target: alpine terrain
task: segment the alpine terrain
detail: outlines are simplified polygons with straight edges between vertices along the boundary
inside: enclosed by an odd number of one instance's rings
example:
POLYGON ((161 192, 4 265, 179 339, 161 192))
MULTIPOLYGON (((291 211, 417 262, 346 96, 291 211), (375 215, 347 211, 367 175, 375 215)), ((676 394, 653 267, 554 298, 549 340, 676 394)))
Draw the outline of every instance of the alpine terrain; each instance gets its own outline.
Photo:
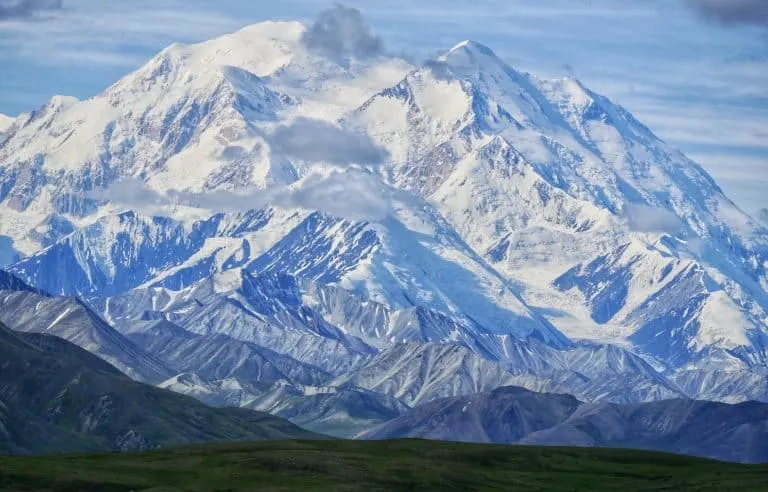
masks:
MULTIPOLYGON (((173 45, 88 101, 58 96, 36 111, 0 122, 0 321, 17 331, 55 335, 90 351, 133 379, 189 395, 210 404, 271 412, 314 431, 349 437, 377 428, 373 435, 402 435, 416 412, 429 408, 444 412, 507 385, 560 396, 538 396, 545 408, 525 433, 502 429, 505 441, 557 442, 551 427, 569 432, 565 443, 650 446, 667 434, 631 441, 578 433, 586 421, 609 415, 688 412, 680 406, 768 401, 768 225, 738 209, 703 168, 656 136, 626 110, 572 78, 547 80, 513 69, 484 45, 464 40, 421 65, 376 49, 327 52, 299 22, 267 22, 198 45, 173 45)), ((663 449, 690 452, 687 433, 663 449)), ((458 437, 476 438, 474 427, 458 437)), ((717 404, 717 412, 739 409, 717 404)))

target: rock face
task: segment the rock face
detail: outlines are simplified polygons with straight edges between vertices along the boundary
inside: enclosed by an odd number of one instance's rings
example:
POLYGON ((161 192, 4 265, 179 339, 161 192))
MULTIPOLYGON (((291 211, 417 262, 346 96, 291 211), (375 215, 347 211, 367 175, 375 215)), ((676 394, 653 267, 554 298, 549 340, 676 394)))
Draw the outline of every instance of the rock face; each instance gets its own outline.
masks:
POLYGON ((416 408, 360 436, 367 439, 421 438, 476 442, 650 449, 748 463, 758 463, 768 461, 768 446, 765 439, 768 428, 768 405, 751 401, 737 405, 677 399, 638 405, 596 404, 583 403, 568 395, 533 393, 521 388, 508 387, 469 396, 440 399, 416 408))
POLYGON ((684 397, 730 402, 768 399, 768 227, 737 208, 703 169, 658 138, 626 110, 571 79, 545 80, 514 70, 483 45, 464 41, 420 67, 383 54, 365 61, 331 60, 304 47, 300 23, 265 23, 197 45, 173 45, 96 97, 83 101, 60 97, 0 128, 0 261, 13 276, 0 277, 0 318, 16 329, 57 334, 106 359, 131 377, 193 394, 209 402, 271 409, 302 408, 325 423, 338 411, 361 416, 360 405, 385 418, 392 409, 514 385, 538 391, 572 394, 581 401, 629 404, 684 397), (299 398, 282 408, 280 398, 299 398))
POLYGON ((259 412, 241 409, 215 409, 207 407, 191 398, 130 380, 113 367, 95 356, 62 339, 48 335, 15 333, 0 324, 0 355, 3 361, 0 373, 0 451, 7 453, 54 453, 104 450, 117 451, 146 450, 164 446, 207 441, 310 437, 314 435, 281 419, 259 412))

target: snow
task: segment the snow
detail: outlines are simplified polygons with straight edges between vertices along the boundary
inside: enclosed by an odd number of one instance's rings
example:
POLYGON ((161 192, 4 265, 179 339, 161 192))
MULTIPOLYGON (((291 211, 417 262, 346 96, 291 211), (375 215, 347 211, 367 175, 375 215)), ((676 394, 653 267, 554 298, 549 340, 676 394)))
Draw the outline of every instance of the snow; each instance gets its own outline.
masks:
POLYGON ((711 294, 710 298, 701 310, 701 324, 696 338, 694 342, 700 348, 715 346, 733 349, 750 345, 750 341, 747 335, 746 330, 752 323, 735 302, 723 291, 718 291, 711 294))
POLYGON ((0 134, 7 132, 7 131, 11 126, 14 122, 16 118, 12 117, 2 114, 0 114, 0 134))

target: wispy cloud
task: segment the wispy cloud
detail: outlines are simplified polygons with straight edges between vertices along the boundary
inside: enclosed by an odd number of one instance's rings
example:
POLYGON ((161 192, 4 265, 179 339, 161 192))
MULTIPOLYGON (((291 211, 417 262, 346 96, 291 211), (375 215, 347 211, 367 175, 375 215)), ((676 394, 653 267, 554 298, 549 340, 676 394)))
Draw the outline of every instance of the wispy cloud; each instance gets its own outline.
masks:
POLYGON ((59 9, 44 22, 31 22, 23 17, 8 18, 3 24, 3 34, 0 38, 0 63, 4 62, 3 58, 24 59, 28 64, 55 67, 82 67, 89 70, 102 67, 120 67, 124 73, 141 64, 150 56, 174 41, 183 42, 196 41, 233 31, 242 26, 242 20, 222 12, 207 9, 199 5, 191 7, 176 0, 166 0, 158 4, 147 0, 135 0, 131 2, 97 2, 89 0, 69 0, 65 9, 59 9))
POLYGON ((61 9, 63 5, 62 0, 0 0, 0 21, 7 19, 20 18, 24 18, 36 13, 44 11, 61 9))
POLYGON ((707 17, 717 20, 725 24, 749 24, 760 25, 768 27, 768 1, 764 0, 687 0, 691 4, 707 17))
POLYGON ((351 132, 324 121, 305 118, 299 118, 290 124, 278 127, 269 138, 273 150, 290 158, 314 162, 320 161, 340 165, 358 164, 363 165, 378 165, 388 158, 388 152, 376 145, 368 135, 351 132))
POLYGON ((334 171, 327 175, 313 174, 290 186, 267 189, 218 190, 203 192, 193 192, 173 190, 163 193, 148 188, 143 181, 132 178, 123 179, 115 182, 105 189, 96 190, 86 194, 87 198, 99 201, 108 201, 119 206, 152 214, 167 214, 174 208, 181 206, 215 211, 236 212, 246 211, 273 206, 285 209, 300 209, 323 212, 332 216, 358 221, 376 221, 387 217, 392 209, 392 191, 377 176, 352 169, 345 171, 334 171))
POLYGON ((680 233, 682 226, 680 219, 673 213, 664 209, 660 208, 637 204, 630 204, 625 211, 625 216, 630 229, 637 232, 664 233, 669 234, 674 236, 680 233))

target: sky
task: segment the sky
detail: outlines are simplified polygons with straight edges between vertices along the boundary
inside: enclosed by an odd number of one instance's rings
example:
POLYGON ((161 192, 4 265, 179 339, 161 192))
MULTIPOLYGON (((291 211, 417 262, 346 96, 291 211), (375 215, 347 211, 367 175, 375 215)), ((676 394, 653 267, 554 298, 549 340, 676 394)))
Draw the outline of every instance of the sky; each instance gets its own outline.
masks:
MULTIPOLYGON (((768 0, 346 0, 343 4, 360 9, 389 51, 423 61, 467 38, 488 45, 514 67, 542 76, 575 75, 591 88, 630 110, 657 134, 702 164, 738 205, 753 215, 768 207, 768 0)), ((172 42, 197 42, 267 19, 295 19, 309 21, 333 3, 325 0, 155 0, 0 0, 0 113, 14 115, 35 109, 57 94, 86 98, 98 93, 172 42)))

